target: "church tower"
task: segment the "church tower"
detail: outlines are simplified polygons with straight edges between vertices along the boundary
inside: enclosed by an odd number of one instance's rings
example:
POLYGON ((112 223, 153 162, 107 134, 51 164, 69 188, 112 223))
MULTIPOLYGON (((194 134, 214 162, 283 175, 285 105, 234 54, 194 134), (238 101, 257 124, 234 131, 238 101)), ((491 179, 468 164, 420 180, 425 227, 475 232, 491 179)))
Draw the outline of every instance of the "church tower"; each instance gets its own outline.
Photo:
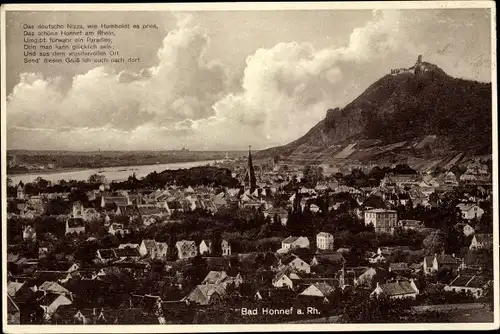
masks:
POLYGON ((251 146, 249 146, 248 160, 248 164, 245 177, 244 180, 245 188, 250 189, 250 192, 253 192, 256 188, 256 181, 254 169, 252 160, 251 151, 251 146))
POLYGON ((17 199, 21 199, 21 200, 25 199, 25 189, 24 185, 22 181, 20 181, 17 188, 17 199))

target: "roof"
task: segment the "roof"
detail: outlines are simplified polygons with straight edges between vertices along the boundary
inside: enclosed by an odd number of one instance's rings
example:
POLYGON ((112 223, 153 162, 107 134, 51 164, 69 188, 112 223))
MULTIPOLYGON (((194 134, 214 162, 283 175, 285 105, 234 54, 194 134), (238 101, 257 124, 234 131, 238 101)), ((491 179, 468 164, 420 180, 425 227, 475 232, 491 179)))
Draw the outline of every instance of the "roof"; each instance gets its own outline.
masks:
POLYGON ((224 271, 210 271, 202 282, 202 284, 216 284, 220 283, 225 280, 228 276, 226 272, 224 271))
POLYGON ((325 232, 321 232, 316 235, 318 236, 327 237, 331 237, 332 235, 332 234, 325 232))
POLYGON ((17 305, 13 300, 9 294, 7 297, 7 307, 8 313, 18 313, 20 311, 18 306, 17 305))
POLYGON ((397 213, 397 211, 396 210, 392 210, 377 208, 373 209, 365 210, 365 213, 397 213))
POLYGON ((138 211, 141 216, 148 215, 160 215, 165 213, 165 210, 160 209, 162 208, 154 207, 138 207, 138 211))
POLYGON ((325 296, 327 296, 332 293, 334 289, 329 285, 328 284, 323 282, 318 282, 320 283, 315 283, 314 286, 325 296))
POLYGON ((290 236, 286 238, 281 242, 284 243, 292 243, 296 241, 299 238, 294 236, 290 236))
POLYGON ((70 228, 84 227, 85 226, 85 222, 84 222, 83 218, 69 218, 67 221, 69 229, 70 228))
POLYGON ((197 303, 204 305, 208 304, 212 295, 216 293, 220 295, 225 295, 225 290, 223 286, 219 284, 204 284, 202 285, 198 285, 194 288, 192 292, 187 295, 184 299, 197 303))
POLYGON ((133 243, 127 243, 123 244, 121 244, 117 247, 120 249, 127 248, 137 248, 137 249, 139 248, 139 244, 133 243))
POLYGON ((176 241, 176 248, 189 249, 196 249, 196 245, 195 241, 187 240, 176 241))
POLYGON ((116 258, 116 254, 114 250, 112 249, 99 249, 98 251, 100 255, 101 258, 105 259, 109 259, 116 258))
POLYGON ((396 270, 397 271, 401 271, 408 270, 409 268, 407 263, 403 262, 399 262, 397 263, 390 263, 389 268, 392 271, 396 270))
POLYGON ((489 279, 483 276, 479 275, 459 275, 448 285, 451 286, 460 287, 479 288, 483 288, 489 281, 489 279))
POLYGON ((289 300, 293 299, 297 296, 296 295, 294 291, 288 288, 262 288, 264 289, 259 289, 257 292, 263 300, 274 300, 272 301, 281 300, 289 300))
POLYGON ((69 300, 68 298, 63 295, 62 294, 49 292, 49 293, 46 294, 37 299, 43 305, 50 305, 57 299, 61 297, 61 298, 69 300))
POLYGON ((113 202, 118 206, 126 206, 128 205, 128 201, 127 197, 123 196, 105 196, 103 198, 106 203, 113 203, 113 202))
POLYGON ((476 233, 475 238, 478 243, 492 244, 493 242, 493 234, 477 234, 476 233))
POLYGON ((388 296, 392 296, 417 293, 416 292, 418 291, 414 290, 414 289, 409 281, 401 281, 397 282, 393 282, 387 283, 380 285, 381 290, 382 289, 383 293, 387 294, 388 296))
POLYGON ((327 263, 332 264, 336 264, 344 262, 345 260, 341 252, 337 252, 335 253, 325 254, 321 254, 315 255, 316 260, 318 263, 322 263, 327 264, 327 263))
POLYGON ((17 291, 19 291, 25 283, 15 282, 8 282, 7 287, 8 296, 13 297, 16 295, 17 291))
POLYGON ((460 209, 462 211, 467 211, 476 206, 478 205, 471 203, 461 203, 456 206, 456 207, 460 209))
POLYGON ((436 256, 437 260, 439 264, 454 264, 452 265, 458 264, 458 259, 457 259, 451 255, 447 254, 441 254, 436 256))
POLYGON ((289 266, 285 266, 285 267, 278 271, 274 276, 272 280, 272 282, 273 284, 278 281, 281 277, 285 275, 289 275, 293 270, 293 268, 289 266))
POLYGON ((156 241, 152 239, 145 239, 142 241, 144 244, 145 248, 149 251, 156 249, 156 241))
POLYGON ((43 283, 38 287, 38 290, 56 293, 57 294, 69 294, 69 291, 65 288, 59 284, 55 282, 49 281, 47 281, 43 283))
POLYGON ((139 252, 137 248, 127 247, 123 248, 119 248, 113 249, 113 250, 117 257, 138 257, 140 256, 139 252))

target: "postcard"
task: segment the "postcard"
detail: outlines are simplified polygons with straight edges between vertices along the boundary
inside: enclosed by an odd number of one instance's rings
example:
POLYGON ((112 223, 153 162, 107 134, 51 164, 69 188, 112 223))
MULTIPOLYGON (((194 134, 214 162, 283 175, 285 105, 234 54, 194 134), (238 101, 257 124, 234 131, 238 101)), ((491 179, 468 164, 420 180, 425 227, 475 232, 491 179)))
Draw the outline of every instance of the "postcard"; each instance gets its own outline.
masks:
POLYGON ((94 4, 1 5, 2 292, 4 331, 8 333, 133 332, 357 331, 484 329, 499 328, 499 268, 496 37, 496 9, 494 1, 406 1, 398 2, 94 4))

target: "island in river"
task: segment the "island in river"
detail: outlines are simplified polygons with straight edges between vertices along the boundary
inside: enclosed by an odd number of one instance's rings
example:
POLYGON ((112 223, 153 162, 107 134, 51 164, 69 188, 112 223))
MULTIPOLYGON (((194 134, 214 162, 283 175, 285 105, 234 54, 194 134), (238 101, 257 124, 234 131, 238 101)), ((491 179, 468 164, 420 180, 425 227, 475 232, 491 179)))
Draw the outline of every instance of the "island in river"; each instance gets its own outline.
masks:
POLYGON ((239 158, 247 153, 242 151, 190 151, 182 148, 182 150, 160 151, 100 151, 88 152, 11 150, 7 151, 7 174, 15 185, 20 181, 31 182, 40 176, 49 181, 70 180, 86 180, 91 174, 104 174, 109 181, 126 179, 130 175, 135 173, 137 177, 142 177, 155 170, 158 172, 168 169, 186 168, 205 165, 217 160, 239 158))
POLYGON ((67 171, 75 171, 85 169, 99 169, 111 167, 120 167, 190 162, 212 160, 231 159, 243 156, 246 152, 240 151, 192 151, 185 149, 180 150, 160 151, 65 151, 43 151, 21 150, 8 150, 7 155, 7 173, 10 175, 18 174, 37 173, 43 173, 48 170, 49 173, 67 171))

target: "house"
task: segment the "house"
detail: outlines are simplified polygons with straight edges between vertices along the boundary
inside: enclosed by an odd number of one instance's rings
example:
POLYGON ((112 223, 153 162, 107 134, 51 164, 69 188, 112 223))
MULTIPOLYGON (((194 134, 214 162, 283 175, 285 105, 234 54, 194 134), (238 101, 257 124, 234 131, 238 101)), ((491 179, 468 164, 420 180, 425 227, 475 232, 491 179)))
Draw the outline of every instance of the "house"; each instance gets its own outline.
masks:
POLYGON ((395 273, 398 274, 406 274, 410 272, 411 272, 411 270, 406 262, 398 262, 396 263, 390 263, 389 266, 389 272, 395 273))
POLYGON ((130 233, 130 229, 129 228, 125 228, 123 224, 117 223, 113 223, 109 226, 108 231, 108 233, 114 235, 119 235, 123 236, 130 233))
POLYGON ((119 205, 115 211, 115 216, 120 216, 129 217, 129 221, 133 221, 134 219, 139 218, 139 213, 137 207, 134 205, 129 205, 125 206, 119 205))
POLYGON ((243 284, 243 280, 240 274, 235 275, 237 276, 231 277, 233 276, 228 276, 226 272, 224 271, 210 271, 202 282, 201 284, 221 284, 226 288, 228 284, 234 284, 237 288, 242 282, 243 284))
POLYGON ((422 229, 426 227, 424 225, 421 221, 417 220, 399 220, 398 223, 398 227, 399 227, 404 230, 417 230, 417 231, 422 229))
POLYGON ((103 263, 107 263, 109 262, 117 259, 117 256, 113 249, 98 249, 96 253, 97 253, 97 259, 98 259, 103 263))
POLYGON ((139 249, 140 244, 131 243, 127 243, 125 244, 121 244, 117 247, 120 249, 125 248, 130 248, 139 249))
POLYGON ((468 247, 466 252, 463 256, 462 261, 460 267, 461 271, 468 270, 475 270, 477 271, 482 270, 485 262, 484 260, 485 254, 480 252, 478 252, 474 249, 475 250, 470 250, 468 247))
POLYGON ((316 204, 310 204, 309 209, 311 212, 316 213, 320 211, 320 207, 316 204))
POLYGON ((50 292, 46 292, 40 297, 36 300, 44 312, 44 317, 49 319, 57 310, 60 306, 67 305, 71 305, 72 301, 67 295, 50 292))
POLYGON ((475 234, 473 237, 469 248, 472 250, 481 249, 493 249, 493 234, 475 234))
POLYGON ((466 236, 469 236, 475 233, 475 229, 470 224, 464 223, 457 223, 454 227, 456 230, 462 233, 466 236))
POLYGON ((297 294, 291 289, 286 287, 284 288, 277 288, 266 288, 258 289, 254 296, 254 299, 260 301, 266 301, 287 300, 291 300, 295 298, 297 294))
MULTIPOLYGON (((119 260, 131 259, 138 260, 140 259, 140 254, 138 250, 138 248, 126 247, 124 248, 117 248, 113 249, 114 252, 119 260)), ((158 255, 159 252, 155 253, 158 255)))
POLYGON ((194 257, 196 256, 198 252, 196 244, 194 241, 182 240, 181 241, 177 241, 175 246, 178 252, 178 258, 180 259, 184 259, 194 257))
POLYGON ((292 254, 292 255, 288 256, 281 261, 282 265, 291 267, 295 271, 310 273, 311 271, 311 266, 306 262, 297 256, 292 254))
POLYGON ((120 206, 125 207, 132 204, 128 196, 129 195, 125 196, 121 195, 123 196, 102 196, 101 199, 101 207, 104 208, 108 205, 113 204, 117 205, 115 206, 120 206))
POLYGON ((84 218, 68 218, 66 221, 66 227, 65 234, 68 235, 66 234, 77 233, 75 234, 85 233, 85 223, 83 219, 84 218))
POLYGON ((383 284, 379 284, 378 281, 376 287, 370 295, 371 297, 378 296, 382 294, 387 296, 392 299, 399 299, 410 298, 415 299, 419 292, 419 291, 412 278, 408 281, 400 281, 390 282, 383 284))
POLYGON ((453 272, 457 272, 460 262, 454 255, 444 254, 439 254, 441 255, 434 254, 434 256, 428 256, 424 257, 423 264, 423 270, 425 275, 433 274, 442 269, 447 268, 453 272))
POLYGON ((202 284, 196 286, 187 296, 182 299, 182 301, 188 301, 188 302, 200 305, 208 305, 213 304, 219 302, 226 292, 224 286, 220 284, 202 284))
MULTIPOLYGON (((370 267, 359 267, 360 269, 356 274, 353 284, 354 283, 355 286, 371 286, 372 281, 377 273, 378 275, 377 269, 370 267)), ((350 268, 346 268, 346 272, 348 272, 350 268)))
POLYGON ((341 266, 345 263, 345 259, 342 254, 343 253, 337 252, 333 253, 327 254, 316 254, 312 259, 310 263, 311 267, 317 266, 320 265, 341 266))
POLYGON ((449 172, 445 174, 442 180, 442 181, 444 185, 453 186, 453 187, 458 186, 458 180, 456 176, 453 172, 449 171, 449 172))
POLYGON ((274 287, 278 288, 282 288, 286 287, 290 289, 294 289, 294 283, 291 277, 292 274, 293 276, 293 271, 291 267, 286 267, 276 273, 271 282, 274 287))
POLYGON ((398 216, 396 210, 378 209, 374 209, 366 210, 364 216, 366 225, 372 224, 374 228, 376 233, 392 233, 397 226, 398 216))
POLYGON ((282 246, 280 250, 277 251, 280 253, 285 253, 290 251, 296 248, 309 248, 309 241, 307 237, 301 237, 292 236, 285 238, 282 242, 282 246))
POLYGON ((320 282, 318 283, 312 284, 307 287, 304 291, 299 294, 299 296, 305 296, 312 297, 321 298, 325 303, 329 301, 329 296, 334 292, 334 288, 327 284, 327 283, 320 282))
POLYGON ((266 217, 270 216, 274 223, 279 223, 284 226, 286 226, 288 219, 288 212, 286 209, 280 208, 272 208, 272 209, 264 211, 264 216, 266 217))
POLYGON ((368 259, 369 263, 375 264, 376 263, 382 263, 387 261, 387 253, 386 255, 379 253, 373 253, 368 259))
POLYGON ((20 310, 18 306, 14 301, 10 295, 7 295, 7 324, 12 325, 16 325, 20 324, 20 310))
POLYGON ((222 254, 224 256, 230 256, 232 253, 231 249, 231 245, 228 240, 223 240, 221 244, 222 254))
POLYGON ((334 239, 332 234, 324 232, 321 232, 317 234, 316 239, 317 248, 323 250, 333 250, 334 244, 334 239))
POLYGON ((483 276, 479 275, 458 275, 453 281, 444 287, 444 291, 451 291, 460 293, 461 292, 468 292, 472 294, 476 298, 480 298, 483 294, 484 290, 489 282, 490 280, 483 276))
POLYGON ((139 247, 139 254, 143 257, 147 256, 151 259, 166 259, 168 248, 167 243, 160 242, 150 239, 144 239, 141 243, 139 247))
POLYGON ((209 240, 202 240, 200 243, 199 247, 199 251, 200 255, 210 255, 212 252, 212 242, 209 240))
POLYGON ((72 217, 75 218, 81 218, 85 221, 91 221, 99 218, 100 214, 93 208, 84 208, 83 204, 79 201, 77 201, 73 203, 72 212, 72 217))
POLYGON ((455 206, 460 210, 460 214, 462 218, 466 220, 479 219, 484 214, 484 210, 477 205, 475 204, 462 203, 455 206))
POLYGON ((17 188, 17 199, 24 200, 25 198, 25 193, 24 184, 20 181, 17 188))
POLYGON ((421 176, 415 173, 407 174, 400 174, 388 173, 381 181, 380 185, 384 187, 389 186, 394 186, 402 188, 402 187, 416 185, 418 184, 422 181, 421 176))
POLYGON ((36 240, 36 233, 35 229, 31 226, 27 225, 23 230, 23 240, 26 241, 35 242, 36 240))

